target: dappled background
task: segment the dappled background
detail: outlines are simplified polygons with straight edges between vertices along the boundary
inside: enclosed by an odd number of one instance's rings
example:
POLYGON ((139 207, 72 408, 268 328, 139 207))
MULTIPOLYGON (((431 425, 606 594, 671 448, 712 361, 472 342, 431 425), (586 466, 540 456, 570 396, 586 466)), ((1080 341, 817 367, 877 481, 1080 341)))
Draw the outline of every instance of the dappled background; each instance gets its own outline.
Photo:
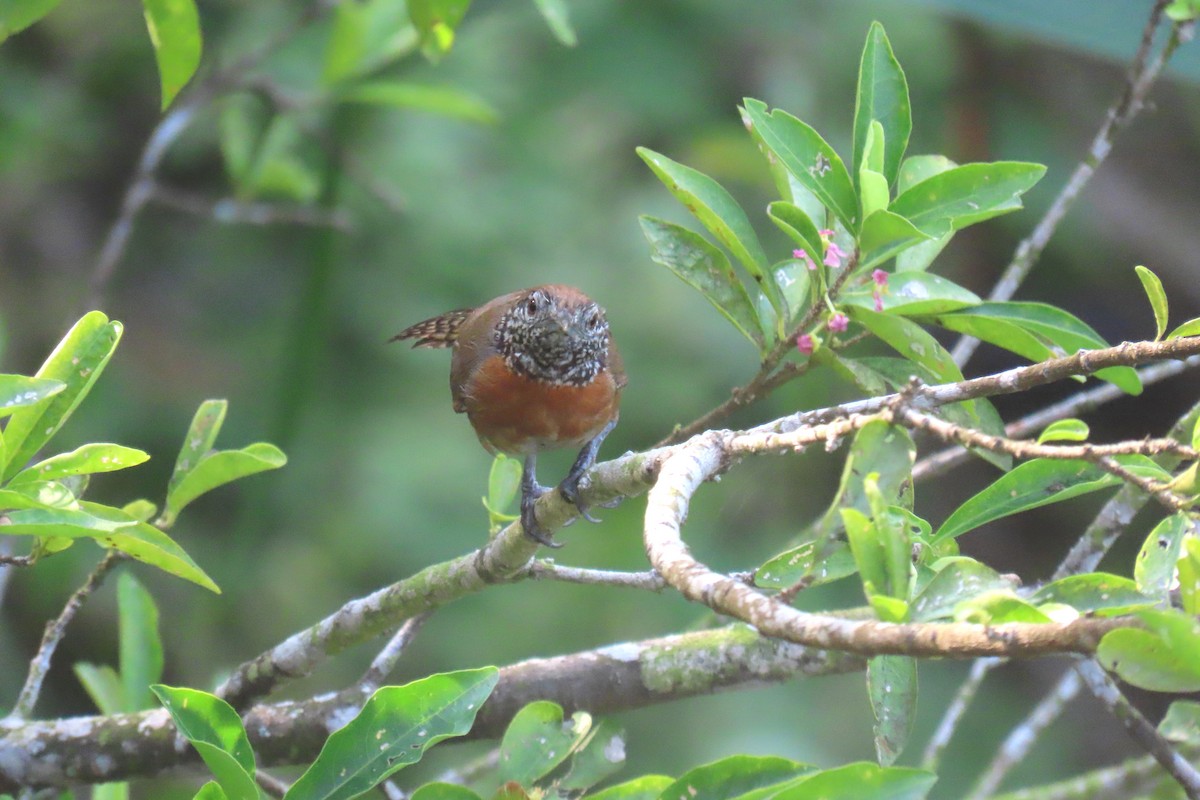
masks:
MULTIPOLYGON (((983 294, 1084 153, 1134 53, 1150 2, 903 0, 643 3, 585 0, 568 4, 579 42, 566 48, 525 0, 477 0, 450 54, 436 67, 413 55, 388 74, 472 92, 497 111, 491 125, 401 109, 305 106, 320 74, 329 29, 319 25, 286 46, 263 67, 266 91, 301 121, 287 147, 297 168, 275 190, 308 200, 349 227, 234 224, 156 203, 142 213, 99 306, 127 329, 105 377, 56 442, 114 441, 150 451, 149 464, 93 481, 95 497, 118 504, 142 496, 159 501, 191 413, 207 397, 231 402, 220 445, 272 440, 291 457, 287 467, 212 493, 184 512, 173 534, 225 591, 220 597, 148 569, 135 569, 160 602, 169 683, 211 688, 226 671, 356 596, 478 546, 487 533, 482 497, 490 459, 449 404, 447 354, 384 344, 400 328, 444 310, 475 304, 512 289, 550 281, 577 284, 605 306, 631 375, 620 422, 601 457, 646 447, 719 402, 756 370, 756 352, 700 296, 650 260, 637 215, 691 221, 633 151, 644 145, 715 176, 743 203, 774 259, 791 250, 761 211, 772 195, 770 176, 735 112, 742 97, 756 97, 811 121, 843 154, 848 148, 858 56, 871 19, 883 21, 912 89, 914 127, 909 153, 941 152, 958 161, 1015 159, 1050 166, 1023 211, 960 233, 933 269, 983 294)), ((43 21, 0 47, 0 369, 30 374, 88 302, 97 256, 145 141, 161 115, 153 55, 137 5, 113 0, 67 0, 43 21)), ((1200 58, 1192 45, 1152 95, 1154 105, 1124 136, 1018 297, 1058 303, 1115 341, 1153 336, 1153 320, 1131 267, 1144 262, 1165 280, 1176 323, 1198 314, 1200 58)), ((860 674, 725 694, 619 715, 629 732, 627 777, 649 771, 672 773, 731 752, 774 753, 828 766, 873 756, 868 703, 860 674)), ((402 662, 399 678, 562 653, 710 624, 712 615, 668 595, 531 582, 487 590, 436 612, 402 662)), ((813 451, 801 457, 749 461, 698 495, 685 534, 699 557, 721 569, 750 569, 780 549, 830 501, 841 457, 813 451)), ((84 544, 10 577, 0 617, 0 707, 14 696, 43 626, 96 561, 97 550, 84 544)), ((935 796, 955 797, 998 742, 998 717, 1017 719, 1062 666, 1049 662, 1011 666, 989 682, 952 750, 935 796)), ((1087 501, 995 524, 964 539, 963 548, 1030 581, 1045 577, 1088 518, 1087 501)), ((38 711, 49 717, 93 710, 69 668, 76 661, 115 663, 114 590, 106 586, 70 631, 38 711)), ((1059 775, 1134 752, 1117 726, 1081 700, 1014 780, 1059 775)), ((231 194, 217 136, 227 105, 260 103, 245 94, 210 105, 166 157, 161 175, 177 191, 212 200, 231 194)), ((287 28, 296 3, 201 2, 207 61, 229 62, 287 28)), ((637 499, 562 534, 561 563, 642 570, 637 499)), ((1195 379, 1147 389, 1149 403, 1119 403, 1091 418, 1098 440, 1160 432, 1197 396, 1195 379)), ((850 388, 817 371, 730 421, 741 426, 854 396, 850 388)), ((917 492, 917 511, 936 523, 992 474, 976 464, 917 492)), ((923 663, 916 754, 966 665, 923 663)), ((337 687, 357 678, 374 652, 365 646, 339 657, 290 693, 337 687)), ((862 596, 852 585, 823 588, 802 605, 857 604, 862 596)), ((997 404, 1007 420, 1073 387, 997 404)), ((1016 357, 982 348, 967 374, 1013 365, 1016 357)), ((432 773, 462 755, 463 747, 442 747, 420 768, 432 773)), ((567 469, 571 453, 541 461, 545 483, 567 469)), ((1105 565, 1127 574, 1136 542, 1105 565)))

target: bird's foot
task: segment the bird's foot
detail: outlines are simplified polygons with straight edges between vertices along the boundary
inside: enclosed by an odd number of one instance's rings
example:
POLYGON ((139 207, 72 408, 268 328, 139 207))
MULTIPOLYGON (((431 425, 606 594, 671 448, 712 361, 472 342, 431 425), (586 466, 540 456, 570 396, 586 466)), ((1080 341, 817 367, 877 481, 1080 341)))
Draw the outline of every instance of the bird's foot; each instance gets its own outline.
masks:
POLYGON ((548 488, 535 483, 528 492, 523 493, 521 500, 520 519, 524 533, 530 538, 546 547, 555 548, 563 547, 562 543, 556 542, 543 531, 536 519, 535 506, 537 500, 550 490, 548 488))
POLYGON ((600 521, 588 512, 589 506, 583 503, 577 488, 583 473, 568 475, 558 487, 558 491, 565 501, 574 505, 581 517, 592 523, 596 523, 600 521))

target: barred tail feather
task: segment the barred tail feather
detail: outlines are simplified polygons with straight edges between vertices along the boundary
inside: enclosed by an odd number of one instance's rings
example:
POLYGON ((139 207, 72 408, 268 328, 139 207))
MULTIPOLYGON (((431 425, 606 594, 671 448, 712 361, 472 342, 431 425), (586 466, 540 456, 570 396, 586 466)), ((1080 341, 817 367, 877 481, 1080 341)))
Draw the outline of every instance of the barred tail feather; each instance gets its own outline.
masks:
POLYGON ((420 322, 407 328, 391 338, 389 342, 411 339, 416 339, 413 348, 443 348, 450 347, 455 343, 459 329, 474 309, 457 309, 420 322))

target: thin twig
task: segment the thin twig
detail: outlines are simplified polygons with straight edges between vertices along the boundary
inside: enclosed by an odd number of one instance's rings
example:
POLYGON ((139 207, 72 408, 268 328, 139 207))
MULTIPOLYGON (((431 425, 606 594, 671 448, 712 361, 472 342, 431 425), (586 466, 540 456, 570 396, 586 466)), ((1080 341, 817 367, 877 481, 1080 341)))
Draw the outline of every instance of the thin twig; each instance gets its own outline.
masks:
POLYGON ((49 670, 53 655, 67 628, 89 595, 100 585, 107 574, 124 556, 119 550, 108 550, 104 557, 91 572, 85 581, 68 600, 58 618, 47 624, 39 650, 31 661, 27 677, 7 720, 22 720, 30 716, 39 696, 45 677, 49 670))
POLYGON ((359 682, 359 686, 364 694, 369 694, 381 687, 394 669, 397 662, 409 644, 429 617, 432 612, 425 612, 412 617, 404 622, 385 646, 374 659, 359 682))
POLYGON ((302 206, 287 206, 271 203, 245 201, 234 198, 211 199, 198 194, 158 184, 152 186, 150 199, 154 202, 175 210, 211 219, 219 223, 258 225, 262 226, 281 224, 331 228, 343 232, 353 231, 353 224, 348 214, 337 209, 331 210, 302 206))
POLYGON ((286 794, 290 787, 287 783, 266 773, 259 768, 255 773, 255 781, 269 796, 277 798, 283 798, 286 794))
MULTIPOLYGON (((1122 390, 1112 383, 1104 383, 1093 388, 1087 389, 1006 425, 1005 435, 1014 439, 1025 438, 1039 431, 1051 423, 1069 417, 1085 414, 1109 402, 1129 396, 1122 390)), ((917 462, 913 470, 913 479, 917 482, 940 476, 960 466, 971 458, 970 451, 958 446, 950 447, 926 457, 917 462)), ((1148 386, 1200 365, 1200 356, 1193 356, 1181 361, 1170 361, 1152 365, 1139 370, 1138 374, 1143 386, 1148 386)))
POLYGON ((1002 781, 1012 769, 1024 760, 1046 728, 1057 719, 1063 709, 1079 692, 1082 687, 1081 678, 1075 670, 1068 669, 1056 685, 1037 705, 1021 723, 1012 729, 968 796, 968 800, 984 800, 991 797, 1002 781))
MULTIPOLYGON (((798 368, 775 371, 782 361, 796 346, 800 336, 805 333, 826 309, 823 299, 814 303, 789 335, 776 344, 763 360, 759 369, 747 384, 733 389, 728 399, 689 423, 676 427, 674 431, 655 446, 660 447, 681 442, 711 427, 737 410, 752 403, 772 390, 802 373, 798 368)), ((828 294, 830 298, 835 298, 856 267, 858 256, 856 252, 831 285, 828 294)))
POLYGON ((1200 800, 1200 773, 1157 730, 1123 695, 1115 683, 1094 659, 1079 659, 1075 667, 1086 686, 1093 694, 1121 723, 1129 735, 1151 755, 1171 776, 1180 786, 1190 800, 1200 800))
POLYGON ((627 572, 571 567, 559 565, 548 559, 539 559, 530 562, 526 575, 535 580, 554 580, 569 583, 634 588, 657 592, 661 592, 668 585, 655 571, 635 572, 627 572))
POLYGON ((968 676, 961 685, 942 717, 922 756, 921 768, 936 773, 942 755, 949 742, 987 675, 997 666, 1006 662, 1005 658, 980 658, 973 662, 968 676))
MULTIPOLYGON (((1148 59, 1155 34, 1168 0, 1156 0, 1143 31, 1141 41, 1129 69, 1121 95, 1109 110, 1087 153, 1029 236, 1018 245, 1013 258, 990 293, 989 301, 1005 301, 1011 298, 1032 269, 1061 222, 1066 216, 1094 173, 1111 152, 1115 138, 1143 109, 1146 96, 1181 40, 1180 26, 1173 26, 1166 43, 1153 62, 1148 59)), ((979 339, 963 335, 952 349, 953 360, 961 367, 967 363, 979 344, 979 339)))

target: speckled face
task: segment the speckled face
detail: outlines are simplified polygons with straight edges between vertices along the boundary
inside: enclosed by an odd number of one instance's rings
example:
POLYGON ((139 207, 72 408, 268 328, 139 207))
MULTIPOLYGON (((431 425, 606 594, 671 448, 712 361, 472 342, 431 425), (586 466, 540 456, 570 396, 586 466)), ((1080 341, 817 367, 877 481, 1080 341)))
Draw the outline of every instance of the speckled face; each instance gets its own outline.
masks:
POLYGON ((519 374, 544 382, 580 386, 589 384, 605 366, 609 334, 608 325, 603 310, 593 302, 571 302, 536 288, 517 301, 501 319, 495 331, 496 346, 510 369, 519 374))

